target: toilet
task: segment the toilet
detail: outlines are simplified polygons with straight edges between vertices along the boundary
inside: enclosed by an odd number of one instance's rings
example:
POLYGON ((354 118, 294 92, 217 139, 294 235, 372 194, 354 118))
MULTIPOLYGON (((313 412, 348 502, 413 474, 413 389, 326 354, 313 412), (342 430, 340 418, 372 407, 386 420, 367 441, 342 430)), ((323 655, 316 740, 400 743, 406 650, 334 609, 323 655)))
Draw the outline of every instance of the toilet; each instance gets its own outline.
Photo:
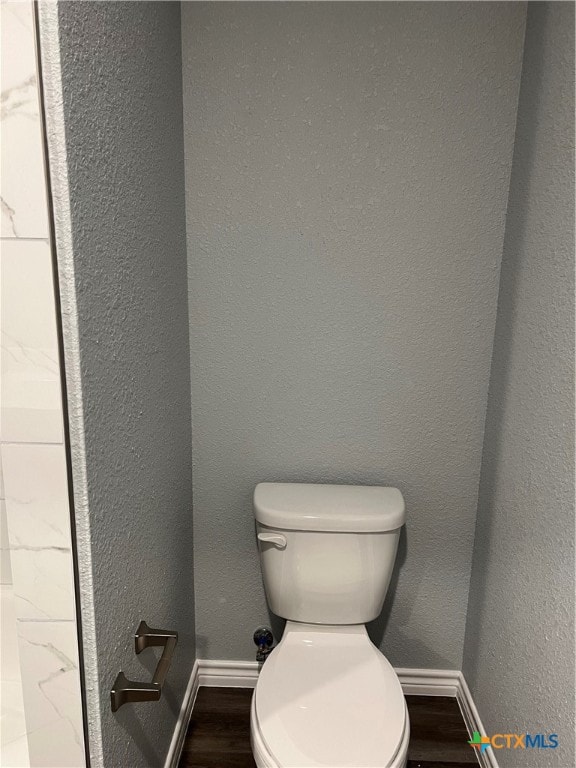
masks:
POLYGON ((409 737, 409 718, 400 683, 392 665, 370 641, 364 624, 379 616, 392 572, 401 528, 405 520, 405 504, 400 490, 388 487, 279 483, 260 483, 254 491, 254 509, 263 580, 270 610, 287 621, 283 636, 262 667, 251 703, 251 744, 257 768, 405 768, 409 737))

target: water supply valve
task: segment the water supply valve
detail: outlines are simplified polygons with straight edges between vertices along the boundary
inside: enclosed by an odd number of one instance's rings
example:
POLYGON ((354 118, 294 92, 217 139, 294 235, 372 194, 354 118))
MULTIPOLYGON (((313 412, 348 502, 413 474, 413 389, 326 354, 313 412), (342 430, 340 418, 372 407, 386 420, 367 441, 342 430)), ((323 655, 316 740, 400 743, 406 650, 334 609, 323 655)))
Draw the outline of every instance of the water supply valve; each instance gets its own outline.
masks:
POLYGON ((260 663, 263 663, 271 652, 274 641, 273 635, 270 629, 266 627, 260 627, 255 630, 253 637, 254 642, 257 646, 256 660, 260 663))

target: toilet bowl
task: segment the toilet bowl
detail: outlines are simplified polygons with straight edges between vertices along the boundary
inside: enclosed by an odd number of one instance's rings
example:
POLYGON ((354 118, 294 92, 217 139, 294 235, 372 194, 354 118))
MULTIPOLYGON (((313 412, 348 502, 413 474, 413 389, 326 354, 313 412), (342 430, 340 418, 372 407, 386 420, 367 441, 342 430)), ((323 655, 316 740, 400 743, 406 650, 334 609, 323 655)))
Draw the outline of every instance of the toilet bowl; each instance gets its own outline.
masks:
POLYGON ((405 768, 410 730, 408 714, 400 683, 390 663, 370 641, 364 624, 379 615, 391 576, 401 528, 405 519, 404 499, 396 488, 272 483, 258 484, 254 496, 257 536, 266 596, 271 610, 288 621, 281 641, 264 663, 253 695, 251 709, 251 744, 257 767, 266 768, 405 768))
POLYGON ((389 662, 372 644, 363 625, 341 626, 318 626, 288 622, 283 639, 264 664, 252 699, 251 714, 251 736, 253 753, 258 768, 313 768, 320 766, 335 768, 403 768, 406 763, 409 734, 409 722, 405 701, 398 678, 389 662))

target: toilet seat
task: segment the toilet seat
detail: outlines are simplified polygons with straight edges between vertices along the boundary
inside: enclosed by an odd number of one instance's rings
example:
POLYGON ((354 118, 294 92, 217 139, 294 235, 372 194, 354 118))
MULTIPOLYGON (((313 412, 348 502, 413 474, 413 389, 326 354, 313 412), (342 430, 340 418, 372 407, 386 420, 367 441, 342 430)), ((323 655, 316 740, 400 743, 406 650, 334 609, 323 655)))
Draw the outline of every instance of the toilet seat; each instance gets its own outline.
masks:
POLYGON ((251 716, 252 746, 258 767, 305 768, 327 767, 334 768, 398 768, 405 764, 409 734, 409 722, 404 698, 398 678, 391 665, 370 641, 364 625, 330 627, 288 622, 282 641, 264 664, 253 697, 251 716))

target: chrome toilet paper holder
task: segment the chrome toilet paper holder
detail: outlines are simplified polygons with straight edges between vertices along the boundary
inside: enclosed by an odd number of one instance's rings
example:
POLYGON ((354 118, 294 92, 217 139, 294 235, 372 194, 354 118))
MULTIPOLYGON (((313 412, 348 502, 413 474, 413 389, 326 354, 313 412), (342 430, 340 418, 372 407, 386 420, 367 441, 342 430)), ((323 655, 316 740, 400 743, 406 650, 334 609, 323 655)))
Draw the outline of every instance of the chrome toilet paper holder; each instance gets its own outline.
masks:
POLYGON ((128 680, 122 671, 117 675, 110 693, 111 697, 111 706, 112 712, 116 712, 123 704, 160 700, 163 686, 172 660, 173 653, 178 641, 178 633, 173 631, 150 628, 145 621, 141 621, 135 633, 135 653, 139 654, 146 648, 155 646, 164 648, 155 670, 152 680, 148 683, 128 680))

